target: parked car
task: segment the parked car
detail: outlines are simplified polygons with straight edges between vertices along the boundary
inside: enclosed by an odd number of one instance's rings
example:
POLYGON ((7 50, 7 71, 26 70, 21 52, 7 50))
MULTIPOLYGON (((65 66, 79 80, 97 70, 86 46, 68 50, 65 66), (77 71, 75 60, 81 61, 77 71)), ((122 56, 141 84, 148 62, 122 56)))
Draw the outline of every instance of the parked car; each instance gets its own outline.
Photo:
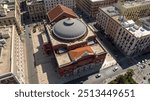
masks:
POLYGON ((97 78, 101 77, 101 74, 98 74, 94 77, 97 78))
POLYGON ((114 73, 117 69, 118 71, 118 66, 116 66, 113 70, 114 73))
POLYGON ((31 34, 29 32, 29 38, 31 38, 31 34))

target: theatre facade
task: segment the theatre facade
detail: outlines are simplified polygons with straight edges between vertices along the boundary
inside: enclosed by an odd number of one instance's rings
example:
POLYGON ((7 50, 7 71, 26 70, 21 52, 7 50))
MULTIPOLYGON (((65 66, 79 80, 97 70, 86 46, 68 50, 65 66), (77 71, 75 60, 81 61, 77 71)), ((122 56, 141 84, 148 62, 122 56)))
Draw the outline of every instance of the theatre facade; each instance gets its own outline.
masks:
MULTIPOLYGON (((45 26, 47 33, 49 37, 50 42, 49 43, 45 43, 43 46, 44 49, 47 54, 51 52, 52 53, 54 54, 56 60, 57 66, 57 68, 56 66, 58 72, 61 77, 72 75, 78 75, 78 73, 86 71, 90 71, 94 72, 99 71, 105 59, 105 57, 107 53, 98 40, 96 36, 92 30, 86 24, 82 19, 73 17, 72 19, 69 15, 69 17, 66 16, 66 17, 52 24, 51 23, 46 25, 45 26)), ((59 14, 58 14, 59 16, 61 15, 59 14)))

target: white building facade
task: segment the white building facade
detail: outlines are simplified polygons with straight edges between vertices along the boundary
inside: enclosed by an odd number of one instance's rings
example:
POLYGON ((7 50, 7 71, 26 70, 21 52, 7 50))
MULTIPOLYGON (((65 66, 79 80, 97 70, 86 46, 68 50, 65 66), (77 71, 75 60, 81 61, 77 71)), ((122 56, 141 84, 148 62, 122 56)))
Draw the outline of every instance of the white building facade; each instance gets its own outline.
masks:
POLYGON ((97 15, 97 20, 96 18, 97 26, 98 27, 105 32, 105 34, 109 36, 109 37, 112 41, 124 54, 129 55, 137 55, 145 53, 150 51, 150 18, 148 17, 144 17, 140 18, 136 21, 130 20, 125 18, 127 17, 123 16, 120 16, 119 12, 112 6, 108 6, 110 7, 99 8, 99 12, 97 15))

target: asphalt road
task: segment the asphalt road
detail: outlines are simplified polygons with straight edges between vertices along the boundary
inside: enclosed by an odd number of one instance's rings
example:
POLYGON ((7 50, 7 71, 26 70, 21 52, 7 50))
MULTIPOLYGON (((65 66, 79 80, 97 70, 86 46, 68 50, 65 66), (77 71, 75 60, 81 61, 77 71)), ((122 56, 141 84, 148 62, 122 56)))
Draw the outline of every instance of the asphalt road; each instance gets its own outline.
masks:
POLYGON ((88 77, 88 80, 87 80, 82 83, 89 84, 100 84, 107 83, 105 80, 109 78, 111 78, 123 72, 123 70, 119 65, 116 65, 112 66, 108 68, 104 69, 100 71, 101 77, 98 78, 94 77, 98 74, 95 74, 91 76, 88 77), (119 68, 115 71, 113 71, 115 67, 117 67, 119 68))
POLYGON ((29 28, 27 24, 25 27, 25 31, 26 39, 25 37, 26 41, 26 46, 27 54, 26 52, 27 58, 27 65, 28 69, 27 67, 28 73, 28 77, 30 85, 31 84, 37 84, 38 82, 37 76, 34 64, 33 49, 33 47, 31 35, 29 35, 30 33, 30 26, 29 28))
POLYGON ((142 63, 145 65, 145 69, 144 67, 143 69, 136 65, 130 66, 130 67, 126 69, 122 69, 119 65, 118 67, 119 67, 117 71, 116 69, 115 73, 113 70, 115 66, 110 67, 100 71, 101 77, 98 78, 94 77, 98 74, 96 74, 89 76, 87 80, 82 82, 82 83, 87 84, 103 84, 108 83, 109 80, 107 79, 111 79, 111 80, 115 79, 115 77, 123 73, 127 72, 128 69, 133 69, 135 74, 134 77, 134 78, 136 81, 136 82, 141 84, 142 83, 147 84, 149 83, 148 79, 150 79, 150 61, 149 59, 147 63, 142 63))
POLYGON ((101 69, 99 73, 97 73, 93 74, 82 77, 78 79, 74 80, 70 82, 67 83, 72 84, 77 84, 81 83, 88 84, 103 84, 105 80, 114 76, 123 72, 121 71, 123 70, 118 64, 104 69, 102 71, 101 69), (100 73, 101 75, 101 77, 97 78, 94 77, 98 74, 100 73), (116 67, 118 67, 118 68, 114 73, 113 69, 116 67))

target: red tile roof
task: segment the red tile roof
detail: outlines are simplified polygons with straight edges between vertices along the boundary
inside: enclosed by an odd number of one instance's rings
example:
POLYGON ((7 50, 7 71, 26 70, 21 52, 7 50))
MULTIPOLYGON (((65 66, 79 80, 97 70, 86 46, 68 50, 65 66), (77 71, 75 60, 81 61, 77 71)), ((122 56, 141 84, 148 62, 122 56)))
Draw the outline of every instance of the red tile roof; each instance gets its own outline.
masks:
POLYGON ((49 20, 52 22, 60 16, 65 13, 71 16, 68 17, 72 16, 73 18, 77 18, 77 16, 72 9, 69 8, 60 4, 58 4, 58 5, 47 13, 49 20))
POLYGON ((89 54, 93 54, 93 51, 90 46, 86 46, 84 47, 78 48, 74 50, 69 51, 69 54, 72 60, 74 60, 78 59, 84 55, 89 54))

